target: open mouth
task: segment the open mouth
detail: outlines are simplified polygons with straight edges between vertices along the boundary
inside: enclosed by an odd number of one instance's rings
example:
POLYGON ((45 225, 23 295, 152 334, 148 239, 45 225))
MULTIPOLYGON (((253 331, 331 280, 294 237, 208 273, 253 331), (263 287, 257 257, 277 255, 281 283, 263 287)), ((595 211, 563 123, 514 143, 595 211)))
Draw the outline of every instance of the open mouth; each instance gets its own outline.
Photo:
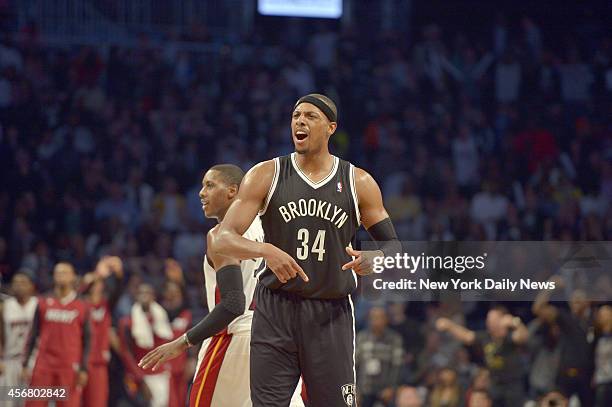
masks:
POLYGON ((296 131, 295 134, 296 139, 299 141, 301 141, 307 138, 308 136, 308 134, 304 131, 296 131))

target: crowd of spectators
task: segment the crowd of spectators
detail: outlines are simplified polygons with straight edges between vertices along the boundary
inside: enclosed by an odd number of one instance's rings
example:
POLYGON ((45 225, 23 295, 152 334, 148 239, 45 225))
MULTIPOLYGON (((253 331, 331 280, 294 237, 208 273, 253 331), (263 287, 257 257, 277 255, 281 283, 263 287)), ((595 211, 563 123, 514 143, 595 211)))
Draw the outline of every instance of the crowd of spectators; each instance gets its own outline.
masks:
MULTIPOLYGON (((204 169, 220 162, 235 163, 246 169, 259 161, 293 151, 288 122, 296 98, 313 90, 330 95, 339 105, 339 129, 332 137, 332 152, 370 171, 382 187, 385 203, 402 240, 577 240, 608 241, 612 239, 612 44, 610 36, 572 37, 560 46, 538 22, 526 17, 519 20, 496 20, 488 38, 473 39, 468 33, 449 33, 436 23, 420 27, 411 43, 400 33, 373 35, 349 26, 337 31, 323 24, 307 37, 302 29, 288 30, 278 44, 268 43, 262 35, 239 47, 222 46, 218 51, 189 51, 176 42, 159 48, 144 41, 138 47, 112 46, 103 47, 47 45, 42 37, 29 32, 18 40, 5 33, 0 44, 0 272, 5 283, 18 269, 31 274, 40 293, 50 289, 52 268, 58 260, 70 261, 81 275, 91 270, 102 255, 111 254, 123 258, 129 280, 115 311, 117 317, 128 315, 138 284, 143 280, 161 288, 166 278, 166 259, 176 259, 184 272, 186 294, 196 319, 205 312, 202 266, 205 233, 212 224, 204 219, 197 194, 204 169)), ((470 318, 464 310, 422 303, 418 312, 396 304, 386 308, 374 307, 358 320, 357 358, 364 405, 431 406, 486 406, 503 379, 526 385, 525 395, 535 399, 559 387, 553 370, 535 369, 563 353, 562 326, 522 308, 524 323, 533 318, 529 338, 518 342, 532 352, 509 345, 502 357, 486 349, 499 343, 484 335, 467 341, 456 338, 435 322, 442 317, 481 329, 488 307, 480 304, 470 318), (504 378, 495 369, 500 360, 526 361, 504 378), (461 345, 481 343, 480 351, 461 345)), ((594 308, 590 308, 580 332, 606 364, 593 381, 611 397, 610 308, 594 308)), ((574 377, 583 378, 595 359, 594 355, 574 377)), ((582 386, 573 382, 561 390, 582 386)))

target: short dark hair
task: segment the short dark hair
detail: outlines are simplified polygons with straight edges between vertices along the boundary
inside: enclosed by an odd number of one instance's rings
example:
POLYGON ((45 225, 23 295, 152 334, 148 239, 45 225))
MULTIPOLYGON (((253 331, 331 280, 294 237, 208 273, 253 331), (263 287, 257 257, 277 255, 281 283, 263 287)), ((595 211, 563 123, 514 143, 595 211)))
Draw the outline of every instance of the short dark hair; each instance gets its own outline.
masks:
POLYGON ((243 170, 239 167, 235 165, 231 164, 218 164, 210 168, 209 171, 214 170, 219 172, 224 182, 229 185, 235 185, 239 186, 245 174, 243 170))
POLYGON ((35 273, 34 271, 30 269, 25 267, 21 267, 14 273, 11 279, 11 280, 15 278, 17 276, 23 276, 30 280, 31 283, 34 283, 35 277, 34 278, 35 273))

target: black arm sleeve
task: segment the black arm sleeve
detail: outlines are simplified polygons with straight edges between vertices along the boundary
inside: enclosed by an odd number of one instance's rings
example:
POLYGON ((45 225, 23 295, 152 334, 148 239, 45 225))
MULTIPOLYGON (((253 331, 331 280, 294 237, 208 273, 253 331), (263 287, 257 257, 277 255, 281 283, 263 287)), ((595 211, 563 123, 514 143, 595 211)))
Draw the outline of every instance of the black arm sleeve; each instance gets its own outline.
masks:
POLYGON ((90 350, 91 341, 90 322, 89 314, 87 314, 83 327, 82 338, 82 344, 83 348, 82 349, 81 370, 87 371, 88 367, 88 363, 90 350))
POLYGON ((216 272, 216 276, 217 286, 219 287, 221 300, 208 315, 186 333, 188 341, 192 344, 196 344, 216 334, 225 328, 237 317, 243 314, 245 310, 246 299, 243 290, 242 274, 240 266, 236 265, 224 266, 216 272))
POLYGON ((388 217, 370 227, 367 231, 374 241, 378 242, 379 249, 383 252, 385 256, 390 257, 394 256, 402 251, 402 247, 390 218, 388 217))
POLYGON ((25 356, 23 362, 23 367, 26 367, 30 358, 36 343, 36 341, 39 335, 40 325, 39 327, 40 315, 39 307, 37 305, 32 323, 32 326, 28 338, 25 349, 25 356))

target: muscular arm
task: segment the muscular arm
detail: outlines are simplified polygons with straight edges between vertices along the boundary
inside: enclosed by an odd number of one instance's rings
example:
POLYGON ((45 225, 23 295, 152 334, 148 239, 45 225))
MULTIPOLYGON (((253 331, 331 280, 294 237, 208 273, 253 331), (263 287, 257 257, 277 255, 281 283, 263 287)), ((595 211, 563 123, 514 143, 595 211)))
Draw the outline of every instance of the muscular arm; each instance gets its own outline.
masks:
POLYGON ((355 181, 359 207, 361 222, 367 230, 372 226, 389 217, 389 216, 383 204, 382 195, 380 188, 372 176, 361 168, 355 168, 355 181))
POLYGON ((382 256, 393 256, 402 250, 401 245, 397 237, 395 230, 383 203, 381 190, 376 182, 370 174, 359 168, 355 168, 355 186, 360 216, 360 220, 370 235, 373 240, 377 242, 378 250, 358 251, 348 247, 346 249, 347 253, 355 258, 352 261, 342 266, 343 270, 352 269, 358 274, 365 275, 372 273, 374 258, 382 256))
POLYGON ((208 254, 218 259, 223 256, 232 257, 242 261, 263 256, 265 244, 247 239, 242 236, 251 224, 263 206, 274 176, 274 161, 265 161, 254 166, 243 178, 237 196, 227 211, 223 221, 220 223, 218 231, 212 239, 208 248, 208 254))
POLYGON ((252 168, 245 176, 240 186, 238 194, 226 213, 224 219, 220 224, 218 232, 212 239, 207 251, 216 258, 228 257, 239 260, 244 260, 261 257, 265 258, 266 264, 283 284, 298 275, 306 282, 308 278, 302 269, 292 257, 278 248, 268 243, 257 242, 247 239, 242 236, 251 224, 264 204, 274 176, 274 161, 265 161, 252 168))

